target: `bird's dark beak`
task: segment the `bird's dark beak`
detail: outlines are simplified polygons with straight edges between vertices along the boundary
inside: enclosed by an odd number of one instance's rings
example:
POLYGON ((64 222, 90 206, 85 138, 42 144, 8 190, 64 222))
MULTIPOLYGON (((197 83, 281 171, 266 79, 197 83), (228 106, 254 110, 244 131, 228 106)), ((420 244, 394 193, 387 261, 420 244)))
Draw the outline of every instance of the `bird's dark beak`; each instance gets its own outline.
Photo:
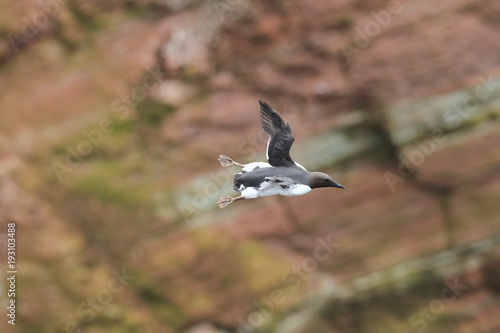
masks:
POLYGON ((333 187, 342 189, 346 190, 346 188, 342 185, 338 183, 334 183, 333 187))

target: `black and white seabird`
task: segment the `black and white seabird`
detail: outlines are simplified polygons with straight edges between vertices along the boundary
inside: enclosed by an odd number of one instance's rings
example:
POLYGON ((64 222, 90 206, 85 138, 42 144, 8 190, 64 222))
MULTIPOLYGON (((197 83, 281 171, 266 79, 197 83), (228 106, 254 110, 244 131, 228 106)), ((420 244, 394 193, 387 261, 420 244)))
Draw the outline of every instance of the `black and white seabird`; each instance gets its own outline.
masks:
POLYGON ((245 165, 234 162, 231 158, 220 154, 219 161, 223 167, 228 167, 233 165, 241 167, 242 171, 234 176, 234 187, 241 195, 233 198, 227 195, 222 195, 218 202, 220 209, 235 201, 273 195, 296 196, 305 194, 316 188, 327 187, 333 187, 345 189, 345 187, 333 180, 329 175, 319 172, 309 172, 302 166, 291 159, 289 152, 294 140, 290 125, 284 121, 272 107, 259 99, 262 127, 270 136, 267 146, 266 156, 269 162, 253 162, 245 165))

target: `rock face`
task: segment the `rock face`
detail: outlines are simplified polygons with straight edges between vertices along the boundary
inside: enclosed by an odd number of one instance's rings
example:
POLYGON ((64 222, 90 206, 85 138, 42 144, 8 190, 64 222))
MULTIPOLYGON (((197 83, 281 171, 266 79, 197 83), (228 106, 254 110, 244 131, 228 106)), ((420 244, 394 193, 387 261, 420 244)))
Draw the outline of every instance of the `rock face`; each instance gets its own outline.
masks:
MULTIPOLYGON (((315 1, 164 1, 133 1, 18 2, 0 10, 0 91, 0 238, 5 245, 8 221, 17 222, 18 271, 18 327, 25 332, 418 332, 499 332, 498 313, 500 153, 500 43, 500 7, 496 1, 315 1), (215 206, 220 193, 230 194, 234 169, 221 169, 215 158, 222 153, 242 162, 263 160, 267 136, 260 128, 257 98, 270 102, 292 126, 297 141, 291 155, 308 169, 326 171, 350 190, 341 192, 319 189, 299 198, 274 197, 241 202, 221 211, 215 206)), ((0 331, 12 329, 1 320, 0 331)), ((8 261, 3 245, 0 260, 8 261)))

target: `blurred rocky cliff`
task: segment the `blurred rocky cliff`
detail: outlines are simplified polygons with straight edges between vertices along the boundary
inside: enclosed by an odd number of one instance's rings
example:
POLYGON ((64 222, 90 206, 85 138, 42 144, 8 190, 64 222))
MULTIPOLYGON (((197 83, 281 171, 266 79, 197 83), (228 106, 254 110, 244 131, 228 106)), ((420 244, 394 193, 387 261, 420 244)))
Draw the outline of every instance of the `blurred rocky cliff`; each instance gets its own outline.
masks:
MULTIPOLYGON (((159 0, 117 1, 46 0, 0 2, 0 210, 1 268, 6 261, 7 221, 17 222, 18 270, 18 332, 175 332, 198 333, 227 332, 499 332, 500 147, 500 4, 494 0, 392 1, 159 0), (318 189, 303 197, 274 197, 238 202, 220 211, 215 202, 222 193, 233 194, 231 183, 235 170, 221 169, 216 157, 224 153, 239 162, 263 160, 267 137, 259 126, 258 97, 273 105, 293 127, 296 142, 291 155, 307 168, 327 172, 349 189, 345 191, 318 189)), ((6 303, 5 285, 0 285, 2 309, 6 303)), ((13 329, 3 318, 0 322, 2 332, 13 329)))

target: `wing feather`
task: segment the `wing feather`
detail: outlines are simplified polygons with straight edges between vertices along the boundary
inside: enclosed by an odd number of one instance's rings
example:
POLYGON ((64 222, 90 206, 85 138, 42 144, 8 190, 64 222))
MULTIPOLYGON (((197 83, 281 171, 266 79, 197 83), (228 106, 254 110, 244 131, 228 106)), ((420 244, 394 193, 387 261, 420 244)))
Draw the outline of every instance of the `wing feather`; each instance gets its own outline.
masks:
POLYGON ((296 165, 290 156, 289 151, 294 141, 294 137, 290 125, 283 120, 276 111, 274 111, 270 105, 263 101, 259 100, 262 126, 265 132, 269 134, 270 138, 267 149, 267 156, 269 164, 275 167, 296 165))

